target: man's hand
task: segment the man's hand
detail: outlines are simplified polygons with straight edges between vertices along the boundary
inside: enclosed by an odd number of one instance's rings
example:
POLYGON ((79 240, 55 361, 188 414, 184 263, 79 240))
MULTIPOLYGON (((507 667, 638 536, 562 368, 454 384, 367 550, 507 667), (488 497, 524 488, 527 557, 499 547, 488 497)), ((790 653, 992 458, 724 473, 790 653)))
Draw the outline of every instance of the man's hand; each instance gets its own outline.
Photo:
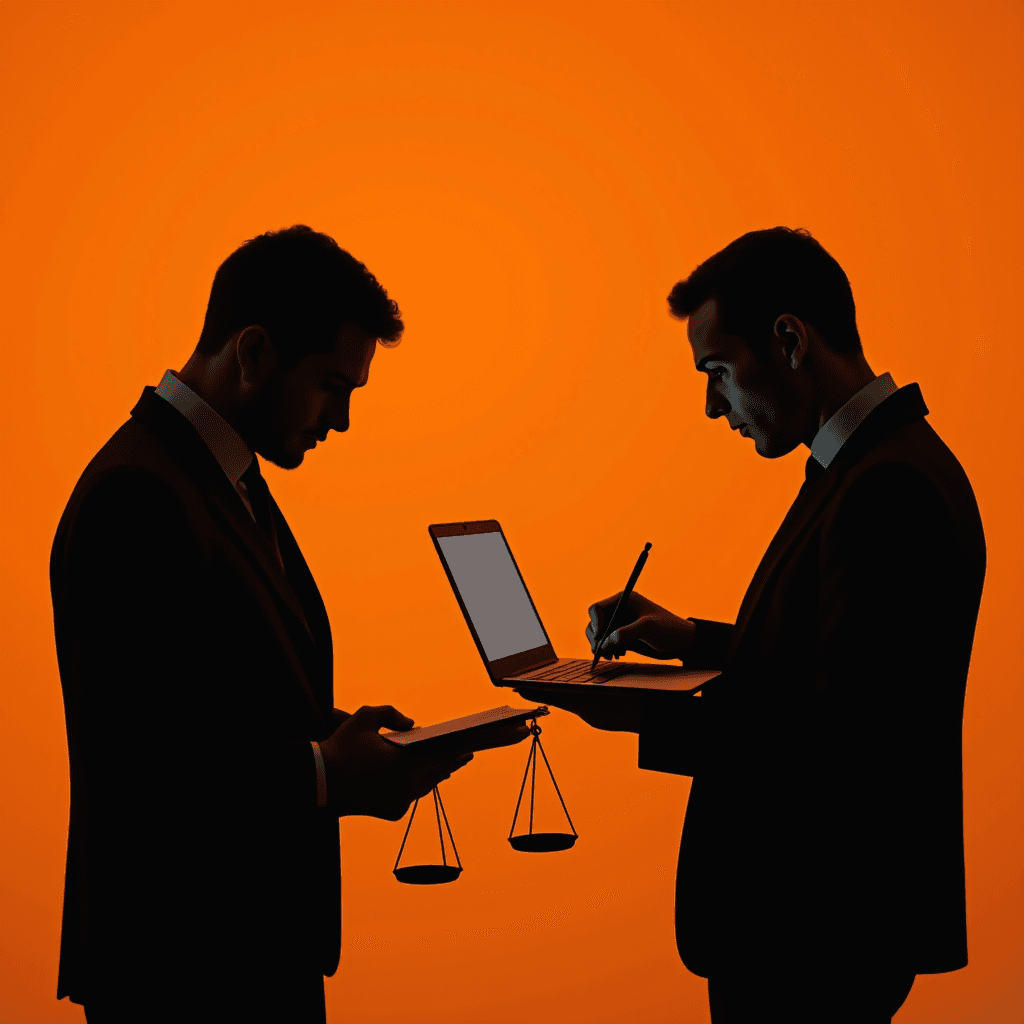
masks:
POLYGON ((607 731, 622 731, 639 733, 641 726, 642 704, 645 695, 640 691, 631 692, 613 691, 603 692, 596 688, 571 693, 543 689, 541 684, 530 684, 528 688, 516 688, 516 692, 529 701, 556 706, 575 714, 593 727, 607 731))
MULTIPOLYGON (((526 723, 518 722, 503 722, 499 721, 473 730, 465 737, 463 751, 479 751, 513 745, 527 738, 530 734, 530 727, 526 723)), ((460 738, 458 733, 452 736, 453 744, 458 744, 460 738)))
MULTIPOLYGON (((695 623, 677 616, 634 591, 619 615, 616 627, 602 645, 600 652, 602 657, 615 658, 629 651, 661 660, 679 659, 683 661, 692 653, 696 630, 695 623)), ((585 632, 593 653, 597 653, 594 645, 603 632, 621 595, 617 594, 594 604, 589 608, 590 622, 585 632)))
POLYGON ((348 717, 320 747, 326 773, 329 806, 340 816, 365 815, 393 821, 400 820, 414 799, 422 797, 472 759, 473 753, 463 751, 427 753, 399 747, 380 736, 380 728, 403 730, 413 727, 413 721, 390 706, 364 706, 348 717))

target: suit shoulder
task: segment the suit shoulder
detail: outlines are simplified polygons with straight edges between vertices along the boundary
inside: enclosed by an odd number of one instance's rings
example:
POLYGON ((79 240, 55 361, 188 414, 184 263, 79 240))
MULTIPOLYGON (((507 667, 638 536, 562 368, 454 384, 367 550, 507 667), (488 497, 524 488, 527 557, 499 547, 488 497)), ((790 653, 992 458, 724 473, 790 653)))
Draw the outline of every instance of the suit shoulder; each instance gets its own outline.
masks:
POLYGON ((83 514, 87 520, 118 519, 127 514, 159 513, 163 519, 181 507, 180 492, 186 474, 166 444, 142 423, 133 417, 120 427, 89 462, 79 478, 66 505, 57 529, 51 554, 51 564, 66 547, 83 514))
POLYGON ((890 524, 895 530, 899 523, 930 523, 945 532, 975 565, 984 566, 986 560, 984 534, 978 505, 968 477, 953 453, 924 418, 903 425, 877 443, 848 468, 831 502, 827 522, 836 528, 875 521, 880 530, 890 524))
POLYGON ((83 470, 77 486, 90 487, 97 479, 120 469, 131 470, 147 470, 161 476, 174 476, 173 456, 165 441, 136 417, 132 417, 121 426, 100 449, 83 470))
POLYGON ((866 452, 848 471, 844 486, 890 486, 893 480, 904 479, 907 487, 915 488, 920 492, 931 491, 942 501, 956 518, 977 519, 980 529, 980 516, 972 486, 960 462, 932 427, 922 418, 899 427, 866 452))

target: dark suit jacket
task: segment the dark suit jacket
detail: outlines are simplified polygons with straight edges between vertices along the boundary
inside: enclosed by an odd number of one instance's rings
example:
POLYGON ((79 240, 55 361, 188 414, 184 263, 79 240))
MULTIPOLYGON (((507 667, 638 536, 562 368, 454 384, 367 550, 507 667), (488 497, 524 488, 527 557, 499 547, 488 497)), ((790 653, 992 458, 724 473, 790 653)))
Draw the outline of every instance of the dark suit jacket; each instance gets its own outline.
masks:
POLYGON ((984 536, 972 489, 959 463, 923 418, 928 411, 917 385, 908 385, 875 407, 825 471, 809 460, 807 480, 757 569, 734 624, 698 621, 698 652, 691 665, 724 669, 700 696, 647 707, 640 738, 640 767, 694 776, 678 860, 676 907, 677 944, 684 963, 697 975, 839 963, 926 973, 955 970, 967 963, 962 815, 961 737, 964 694, 985 569, 984 536))
POLYGON ((318 808, 311 740, 325 739, 333 729, 332 644, 328 618, 318 590, 283 516, 273 506, 284 571, 206 444, 180 413, 147 387, 131 416, 90 463, 75 487, 56 534, 50 559, 57 653, 64 697, 70 762, 71 800, 58 996, 94 1004, 133 992, 180 1020, 223 1003, 232 1016, 303 977, 334 974, 340 957, 340 876, 338 818, 318 808))

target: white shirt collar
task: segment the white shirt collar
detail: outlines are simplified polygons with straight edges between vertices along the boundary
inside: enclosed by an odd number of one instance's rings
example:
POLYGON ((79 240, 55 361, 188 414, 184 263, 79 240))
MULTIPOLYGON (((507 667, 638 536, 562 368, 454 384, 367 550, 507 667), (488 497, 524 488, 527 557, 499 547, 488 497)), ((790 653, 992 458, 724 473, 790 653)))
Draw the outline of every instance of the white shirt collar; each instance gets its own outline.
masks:
POLYGON ((869 383, 844 404, 820 429, 812 442, 811 453, 818 463, 827 468, 845 443, 873 409, 898 390, 890 374, 886 372, 869 383))
POLYGON ((194 427, 222 468, 234 488, 238 490, 239 479, 252 463, 254 455, 239 435, 210 405, 177 378, 171 370, 167 370, 154 392, 177 409, 194 427))

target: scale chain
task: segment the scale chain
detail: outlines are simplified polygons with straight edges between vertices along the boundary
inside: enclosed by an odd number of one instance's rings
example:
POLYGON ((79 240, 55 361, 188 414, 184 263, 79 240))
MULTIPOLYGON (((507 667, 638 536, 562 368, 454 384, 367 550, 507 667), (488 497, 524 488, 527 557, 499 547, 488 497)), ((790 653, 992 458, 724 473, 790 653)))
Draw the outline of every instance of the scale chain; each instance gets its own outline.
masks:
POLYGON ((570 816, 540 739, 541 729, 534 719, 530 729, 533 739, 517 800, 512 824, 508 839, 512 840, 523 798, 527 778, 532 774, 531 781, 529 836, 533 834, 536 786, 537 752, 538 748, 544 761, 564 814, 570 826, 574 837, 579 838, 570 816))

